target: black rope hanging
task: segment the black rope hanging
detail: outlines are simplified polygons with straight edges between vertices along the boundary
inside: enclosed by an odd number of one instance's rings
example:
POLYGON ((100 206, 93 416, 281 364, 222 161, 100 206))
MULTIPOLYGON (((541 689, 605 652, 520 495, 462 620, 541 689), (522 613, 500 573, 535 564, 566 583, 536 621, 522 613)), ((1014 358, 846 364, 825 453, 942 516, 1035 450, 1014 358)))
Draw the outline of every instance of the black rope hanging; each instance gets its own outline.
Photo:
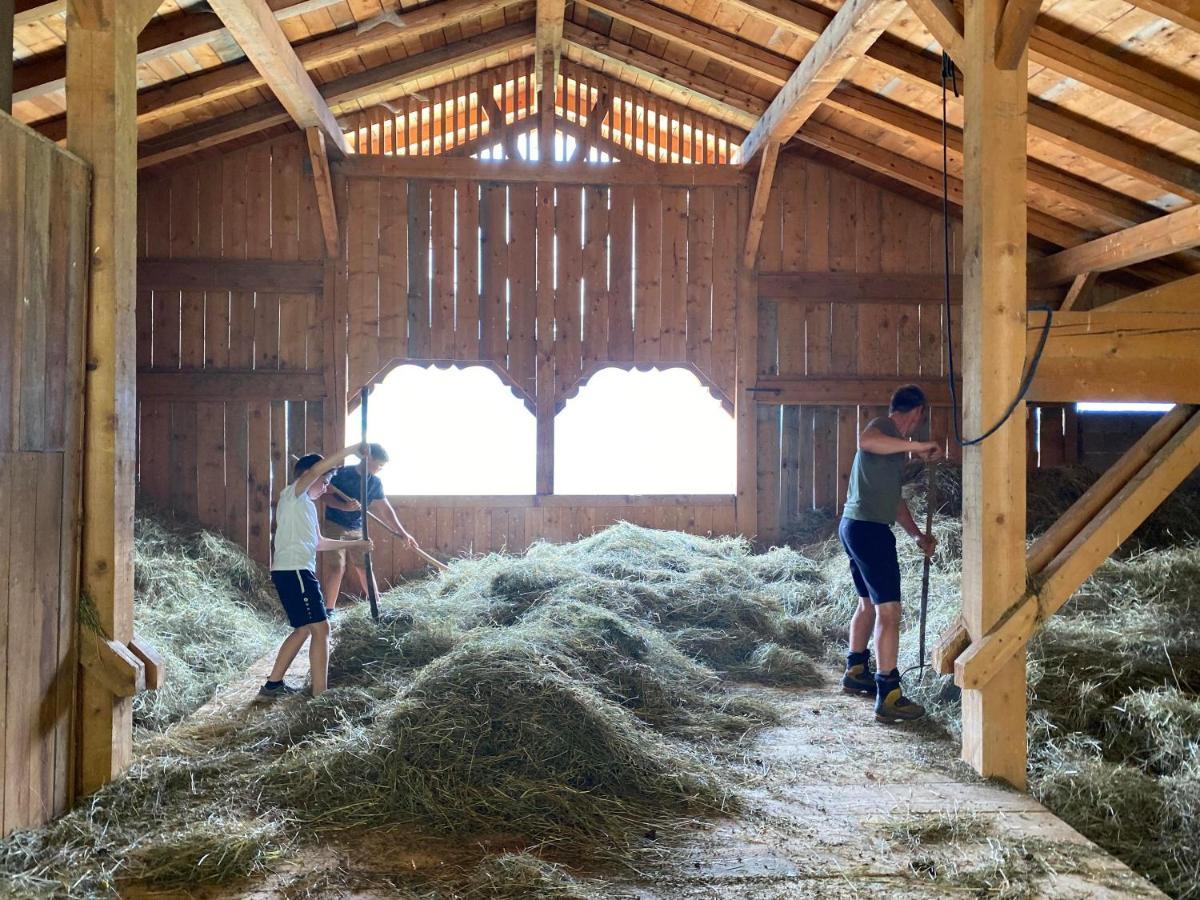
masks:
POLYGON ((956 442, 961 446, 976 446, 998 431, 1009 419, 1027 395, 1046 346, 1053 320, 1053 310, 1046 306, 1029 307, 1035 311, 1045 311, 1046 317, 1036 349, 1022 380, 1017 394, 997 422, 977 437, 963 438, 960 405, 957 388, 952 330, 950 326, 951 310, 951 272, 950 239, 951 226, 948 178, 948 140, 947 95, 948 83, 953 83, 955 97, 959 96, 955 68, 948 54, 943 52, 941 72, 942 98, 942 162, 944 265, 944 307, 943 328, 947 351, 947 377, 951 401, 951 414, 956 442))

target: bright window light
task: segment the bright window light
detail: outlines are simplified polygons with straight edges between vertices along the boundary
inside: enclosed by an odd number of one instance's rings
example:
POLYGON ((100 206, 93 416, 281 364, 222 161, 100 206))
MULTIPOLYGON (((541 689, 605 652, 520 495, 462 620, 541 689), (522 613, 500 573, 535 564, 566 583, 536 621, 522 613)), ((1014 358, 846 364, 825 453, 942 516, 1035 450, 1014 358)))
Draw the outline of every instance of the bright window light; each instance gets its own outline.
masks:
MULTIPOLYGON (((384 444, 391 461, 381 473, 384 489, 389 495, 441 495, 530 494, 535 492, 536 418, 494 371, 482 366, 442 369, 402 365, 391 371, 370 395, 368 440, 384 444)), ((347 418, 347 444, 361 440, 361 417, 356 409, 347 418)))
POLYGON ((1078 412, 1128 412, 1143 413, 1164 412, 1173 408, 1174 404, 1166 403, 1109 402, 1080 402, 1075 405, 1078 412))
POLYGON ((681 368, 647 372, 608 368, 594 375, 555 418, 555 492, 565 494, 730 494, 736 491, 735 420, 692 372, 681 368))

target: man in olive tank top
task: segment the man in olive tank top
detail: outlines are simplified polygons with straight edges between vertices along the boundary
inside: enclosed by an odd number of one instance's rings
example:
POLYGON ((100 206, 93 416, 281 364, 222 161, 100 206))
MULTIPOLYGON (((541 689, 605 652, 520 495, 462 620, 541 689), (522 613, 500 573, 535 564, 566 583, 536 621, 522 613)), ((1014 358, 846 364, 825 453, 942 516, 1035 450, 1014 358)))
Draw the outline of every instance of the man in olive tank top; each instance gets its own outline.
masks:
POLYGON ((897 663, 901 612, 901 581, 895 538, 891 527, 897 520, 928 556, 937 545, 933 535, 921 532, 902 497, 902 471, 909 452, 929 462, 942 453, 938 443, 909 440, 927 413, 927 401, 921 388, 908 384, 894 391, 887 416, 872 419, 861 433, 850 476, 847 499, 839 527, 839 537, 850 561, 850 567, 859 602, 851 620, 847 664, 842 686, 846 692, 875 697, 875 718, 886 723, 923 717, 925 709, 903 695, 897 663), (872 675, 868 643, 873 631, 879 671, 872 675))

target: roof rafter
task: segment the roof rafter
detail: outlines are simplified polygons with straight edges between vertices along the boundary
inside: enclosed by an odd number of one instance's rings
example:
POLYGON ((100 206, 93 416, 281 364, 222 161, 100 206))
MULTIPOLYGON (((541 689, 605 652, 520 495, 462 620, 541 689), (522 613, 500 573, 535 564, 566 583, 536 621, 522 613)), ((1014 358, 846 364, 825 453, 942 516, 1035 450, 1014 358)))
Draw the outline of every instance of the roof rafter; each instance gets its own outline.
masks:
POLYGON ((344 136, 326 102, 310 78, 265 0, 208 0, 210 6, 218 15, 299 128, 319 127, 327 142, 327 149, 338 154, 344 153, 346 148, 344 136))
MULTIPOLYGON (((526 21, 509 25, 381 66, 336 79, 321 86, 320 93, 335 113, 363 104, 399 95, 423 78, 433 77, 454 67, 480 62, 490 56, 512 50, 532 50, 534 33, 532 22, 526 21)), ((139 166, 144 167, 172 159, 286 122, 289 116, 279 103, 270 102, 174 131, 161 138, 143 143, 139 151, 139 166)))
POLYGON ((1195 0, 1128 0, 1132 5, 1193 31, 1200 32, 1200 4, 1195 0))
POLYGON ((904 0, 847 0, 821 35, 742 144, 742 158, 744 166, 770 141, 785 142, 791 138, 828 95, 859 62, 862 56, 905 6, 904 0))
POLYGON ((907 0, 909 6, 924 26, 951 56, 957 58, 961 56, 963 47, 963 17, 949 0, 907 0))

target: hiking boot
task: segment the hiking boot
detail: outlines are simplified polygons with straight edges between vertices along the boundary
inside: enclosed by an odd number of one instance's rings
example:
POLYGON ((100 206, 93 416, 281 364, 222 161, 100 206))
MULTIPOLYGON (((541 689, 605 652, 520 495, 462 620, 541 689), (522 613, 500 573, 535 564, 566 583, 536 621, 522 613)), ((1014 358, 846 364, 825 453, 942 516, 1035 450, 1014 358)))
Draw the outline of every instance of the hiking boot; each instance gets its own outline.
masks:
POLYGON ((871 671, 869 653, 858 654, 852 653, 847 655, 847 663, 842 682, 842 688, 845 693, 871 697, 876 694, 875 674, 871 671))
POLYGON ((903 695, 898 670, 893 670, 889 675, 875 674, 877 690, 875 709, 876 721, 890 723, 920 719, 925 715, 924 707, 903 695))
POLYGON ((262 685, 257 695, 258 699, 265 700, 271 700, 303 692, 303 688, 299 688, 288 685, 285 681, 275 685, 269 684, 262 685))

